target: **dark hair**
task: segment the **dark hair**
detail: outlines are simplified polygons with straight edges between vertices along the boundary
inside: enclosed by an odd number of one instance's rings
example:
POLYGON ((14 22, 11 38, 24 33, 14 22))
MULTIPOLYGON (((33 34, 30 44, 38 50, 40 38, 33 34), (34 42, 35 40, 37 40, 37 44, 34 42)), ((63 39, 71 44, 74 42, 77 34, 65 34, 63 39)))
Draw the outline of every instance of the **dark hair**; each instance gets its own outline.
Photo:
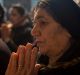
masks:
POLYGON ((41 8, 45 10, 46 12, 47 10, 47 13, 53 17, 57 22, 61 24, 61 26, 67 29, 72 36, 71 41, 71 45, 69 49, 70 50, 66 50, 68 51, 64 53, 64 54, 60 59, 60 61, 65 61, 73 59, 75 56, 75 58, 79 56, 80 58, 80 7, 72 0, 43 0, 39 1, 35 9, 35 11, 39 8, 41 8))
POLYGON ((17 4, 13 5, 10 9, 16 9, 17 11, 21 16, 25 15, 25 11, 24 7, 19 4, 17 4))
POLYGON ((78 38, 79 37, 80 39, 80 33, 79 35, 80 31, 80 7, 72 0, 42 0, 40 1, 39 1, 36 7, 36 10, 38 8, 42 8, 46 10, 48 14, 52 16, 57 22, 61 24, 61 26, 62 26, 68 30, 74 38, 78 38))

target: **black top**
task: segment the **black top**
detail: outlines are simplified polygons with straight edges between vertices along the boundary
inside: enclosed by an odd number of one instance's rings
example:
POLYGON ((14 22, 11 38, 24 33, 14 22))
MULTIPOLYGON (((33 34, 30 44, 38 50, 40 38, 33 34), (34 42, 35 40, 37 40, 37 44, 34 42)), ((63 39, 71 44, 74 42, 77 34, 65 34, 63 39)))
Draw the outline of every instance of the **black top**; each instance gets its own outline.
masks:
POLYGON ((45 67, 40 69, 38 73, 38 75, 80 75, 80 62, 76 64, 77 65, 67 67, 67 68, 60 67, 56 68, 51 68, 45 67))
POLYGON ((11 53, 9 49, 5 43, 0 39, 0 75, 5 75, 5 72, 7 68, 9 61, 9 60, 11 53))
POLYGON ((75 41, 72 40, 70 48, 62 55, 58 61, 56 61, 56 64, 51 66, 52 67, 47 67, 47 66, 40 69, 38 73, 38 75, 80 75, 80 39, 76 39, 78 40, 73 40, 75 41))
POLYGON ((16 51, 17 47, 20 45, 26 45, 27 42, 32 42, 33 41, 33 37, 31 35, 31 29, 32 29, 31 25, 25 22, 24 25, 20 25, 19 27, 14 28, 13 26, 12 31, 11 37, 12 36, 11 40, 7 42, 7 44, 9 47, 11 51, 16 51))

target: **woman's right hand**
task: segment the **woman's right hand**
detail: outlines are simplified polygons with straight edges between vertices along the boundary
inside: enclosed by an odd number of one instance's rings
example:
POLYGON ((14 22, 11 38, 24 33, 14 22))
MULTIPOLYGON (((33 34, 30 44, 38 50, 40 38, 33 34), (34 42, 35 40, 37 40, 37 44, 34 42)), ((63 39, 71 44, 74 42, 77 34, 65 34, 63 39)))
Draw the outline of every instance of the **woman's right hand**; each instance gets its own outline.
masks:
MULTIPOLYGON (((16 53, 14 51, 11 55, 11 57, 9 62, 8 67, 6 71, 5 75, 36 75, 34 73, 36 61, 36 58, 38 50, 36 47, 32 48, 33 47, 32 44, 29 43, 25 46, 21 46, 23 45, 19 46, 19 47, 16 53)), ((36 74, 37 74, 37 73, 36 72, 36 74)))

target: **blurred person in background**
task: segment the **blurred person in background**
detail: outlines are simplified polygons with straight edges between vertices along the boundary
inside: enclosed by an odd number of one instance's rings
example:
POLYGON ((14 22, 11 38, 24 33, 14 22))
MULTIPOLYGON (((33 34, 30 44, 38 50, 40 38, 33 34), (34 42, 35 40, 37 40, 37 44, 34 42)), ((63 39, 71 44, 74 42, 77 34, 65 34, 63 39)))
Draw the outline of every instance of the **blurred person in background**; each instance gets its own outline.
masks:
POLYGON ((9 47, 11 51, 15 51, 17 49, 18 45, 23 44, 24 45, 28 42, 32 42, 33 40, 33 36, 32 38, 30 31, 31 33, 32 26, 32 22, 28 14, 25 13, 25 9, 19 4, 13 4, 15 5, 11 6, 8 13, 9 13, 9 21, 10 21, 12 25, 11 28, 10 28, 5 25, 2 26, 2 37, 5 42, 6 42, 9 47))
MULTIPOLYGON (((0 36, 0 75, 5 75, 5 72, 8 65, 11 52, 6 44, 2 39, 0 36)), ((2 7, 0 3, 0 30, 1 32, 1 27, 3 23, 5 23, 4 19, 5 15, 4 17, 5 12, 3 7, 2 7)))
POLYGON ((5 13, 3 8, 1 4, 0 5, 0 26, 1 28, 1 24, 4 23, 4 15, 5 13))
POLYGON ((0 39, 0 75, 5 75, 5 72, 7 68, 9 61, 9 57, 10 59, 11 52, 8 47, 2 39, 0 39))

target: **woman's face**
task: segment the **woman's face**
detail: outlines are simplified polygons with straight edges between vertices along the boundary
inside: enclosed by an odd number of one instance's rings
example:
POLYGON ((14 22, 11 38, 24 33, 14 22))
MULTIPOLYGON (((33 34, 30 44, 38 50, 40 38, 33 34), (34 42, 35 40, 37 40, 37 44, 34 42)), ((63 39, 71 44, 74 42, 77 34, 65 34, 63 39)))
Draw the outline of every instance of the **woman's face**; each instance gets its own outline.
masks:
POLYGON ((67 47, 69 40, 70 35, 67 31, 66 29, 62 28, 60 24, 55 21, 44 9, 38 8, 38 9, 34 11, 33 24, 34 26, 31 33, 35 38, 37 42, 37 46, 39 47, 39 51, 43 54, 47 54, 48 56, 51 55, 56 56, 61 53, 59 52, 62 52, 63 48, 64 50, 66 46, 67 47))
POLYGON ((23 16, 20 15, 16 8, 12 8, 10 11, 9 16, 10 21, 15 25, 20 21, 18 20, 21 20, 23 16))

